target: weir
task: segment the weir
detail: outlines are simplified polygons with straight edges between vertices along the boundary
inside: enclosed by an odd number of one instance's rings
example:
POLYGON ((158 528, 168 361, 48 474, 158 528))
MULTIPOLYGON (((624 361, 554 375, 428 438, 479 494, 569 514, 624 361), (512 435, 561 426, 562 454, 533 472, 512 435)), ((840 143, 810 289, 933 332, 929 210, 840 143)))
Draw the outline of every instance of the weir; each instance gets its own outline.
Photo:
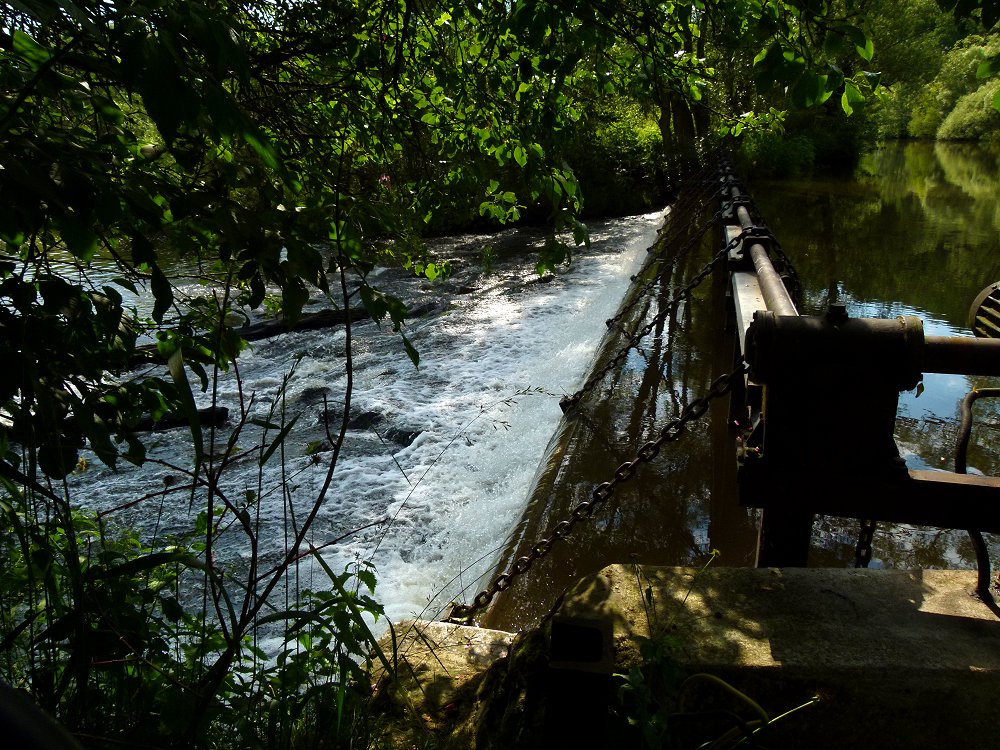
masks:
MULTIPOLYGON (((714 167, 690 182, 680 201, 672 207, 669 218, 608 327, 583 388, 557 430, 538 469, 527 507, 496 569, 501 573, 530 553, 559 521, 572 517, 572 510, 592 498, 594 488, 611 479, 623 462, 634 459, 637 448, 652 439, 681 408, 709 388, 714 373, 731 369, 731 352, 716 351, 709 360, 691 348, 676 331, 691 328, 721 330, 726 325, 724 304, 706 304, 724 296, 724 286, 704 260, 714 240, 708 231, 721 218, 708 201, 719 189, 714 167), (710 318, 692 315, 692 307, 710 308, 710 318), (700 276, 701 282, 688 293, 683 290, 700 276)), ((709 553, 709 533, 701 518, 711 517, 713 545, 724 548, 729 564, 752 564, 755 532, 751 512, 720 500, 735 493, 735 474, 722 455, 732 456, 732 446, 716 438, 720 427, 725 434, 725 414, 718 411, 690 425, 683 445, 663 451, 629 480, 616 486, 615 496, 593 522, 577 521, 566 541, 553 544, 545 556, 535 560, 530 574, 514 577, 507 591, 492 602, 483 623, 505 629, 531 626, 573 581, 612 562, 633 560, 651 564, 672 564, 679 560, 697 561, 709 553), (702 467, 709 464, 720 467, 710 486, 704 484, 702 467)))
MULTIPOLYGON (((966 475, 962 439, 953 473, 908 469, 892 437, 898 393, 917 386, 925 371, 1000 375, 1000 340, 926 336, 920 319, 851 319, 839 304, 818 316, 799 315, 794 269, 726 164, 696 177, 687 191, 691 205, 678 207, 614 319, 583 389, 562 401, 567 415, 553 439, 526 512, 490 586, 451 613, 456 620, 515 630, 528 619, 518 602, 529 596, 551 596, 553 609, 545 619, 546 683, 560 694, 546 694, 546 726, 563 728, 581 714, 600 717, 611 674, 650 662, 644 644, 667 635, 685 645, 671 647, 680 668, 719 675, 744 693, 760 692, 811 707, 812 716, 782 740, 812 747, 839 747, 864 741, 889 746, 936 747, 961 741, 972 746, 986 746, 1000 666, 990 655, 1000 643, 1000 610, 992 599, 990 564, 980 532, 1000 532, 1000 479, 966 475), (706 447, 722 465, 710 490, 710 543, 725 539, 726 519, 757 530, 756 545, 744 553, 759 569, 666 567, 646 564, 677 529, 642 529, 643 506, 670 498, 671 482, 683 455, 706 447), (879 520, 968 528, 977 551, 979 578, 969 572, 866 570, 874 525, 879 520), (678 356, 670 333, 691 323, 690 307, 708 299, 721 304, 711 320, 722 344, 709 360, 717 377, 708 384, 685 382, 680 400, 670 386, 678 356), (855 570, 805 569, 812 526, 816 513, 860 520, 855 570), (611 565, 580 574, 572 556, 603 538, 603 555, 630 550, 611 565), (711 225, 722 236, 709 263, 685 265, 711 225), (729 439, 709 438, 708 421, 729 439), (722 204, 709 220, 702 220, 715 200, 722 204), (941 715, 956 719, 948 728, 938 726, 941 715), (602 416, 615 432, 596 430, 602 416)), ((996 286, 977 299, 972 318, 989 320, 995 306, 996 286)), ((961 436, 967 443, 974 400, 995 395, 986 389, 967 398, 961 436)), ((586 721, 570 738, 593 741, 603 729, 586 721)), ((691 366, 695 354, 686 350, 679 358, 691 366)))
MULTIPOLYGON (((948 473, 907 468, 893 439, 898 393, 918 386, 925 372, 1000 375, 1000 339, 924 336, 922 320, 911 315, 892 320, 849 318, 843 304, 832 304, 824 316, 800 315, 793 296, 798 283, 793 267, 727 162, 690 181, 685 204, 673 207, 666 229, 613 319, 592 370, 580 391, 563 399, 564 418, 539 469, 528 507, 498 567, 492 584, 457 613, 466 617, 491 605, 486 621, 497 627, 519 624, 517 603, 544 591, 553 602, 559 586, 536 582, 546 576, 544 557, 558 556, 557 567, 579 574, 591 572, 568 563, 559 546, 580 548, 571 539, 592 518, 605 527, 583 540, 587 547, 597 535, 615 536, 614 520, 604 521, 604 505, 624 516, 636 483, 639 493, 667 494, 674 479, 670 468, 657 467, 661 447, 677 441, 676 452, 685 451, 692 441, 678 438, 708 411, 708 400, 727 398, 730 448, 714 440, 712 460, 723 465, 710 494, 739 501, 734 507, 762 509, 752 563, 760 567, 807 565, 813 515, 840 516, 861 521, 857 561, 870 559, 870 539, 875 520, 971 530, 980 568, 979 594, 988 595, 990 567, 979 531, 1000 532, 1000 478, 965 475, 964 466, 948 473), (701 394, 684 392, 682 403, 661 403, 654 381, 659 375, 668 387, 674 332, 694 303, 698 286, 714 275, 714 302, 725 310, 716 320, 722 354, 714 359, 715 375, 727 372, 701 394), (682 285, 671 277, 715 225, 722 247, 682 285), (620 426, 629 396, 635 399, 626 439, 616 446, 600 425, 620 426), (637 357, 646 365, 638 388, 622 385, 635 374, 637 357), (593 472, 602 457, 611 459, 603 478, 593 472), (636 431, 634 411, 650 409, 636 431), (645 470, 656 475, 644 485, 635 478, 645 470), (718 209, 708 221, 703 216, 716 205, 718 209), (668 249, 674 262, 664 262, 668 249)), ((980 321, 995 313, 995 284, 977 300, 980 321)), ((648 561, 658 553, 639 544, 616 560, 648 561)))

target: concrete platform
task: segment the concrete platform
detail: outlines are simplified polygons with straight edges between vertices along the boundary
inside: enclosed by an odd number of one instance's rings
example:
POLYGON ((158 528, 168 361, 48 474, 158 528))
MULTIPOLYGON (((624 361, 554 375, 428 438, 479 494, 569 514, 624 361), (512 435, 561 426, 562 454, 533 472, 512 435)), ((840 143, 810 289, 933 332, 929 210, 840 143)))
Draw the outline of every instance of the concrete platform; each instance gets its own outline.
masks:
MULTIPOLYGON (((615 565, 581 581, 568 594, 556 617, 568 622, 605 621, 612 628, 615 671, 623 672, 640 662, 638 646, 642 638, 666 637, 674 645, 669 653, 687 673, 704 672, 723 679, 761 704, 772 718, 819 695, 820 701, 779 721, 760 737, 766 747, 842 748, 860 746, 892 748, 1000 748, 997 720, 1000 697, 1000 618, 972 593, 976 573, 963 571, 888 571, 878 570, 710 568, 698 574, 694 569, 615 565)), ((740 711, 739 702, 707 682, 689 702, 699 708, 740 711)), ((580 666, 586 672, 593 664, 592 654, 580 666)))
MULTIPOLYGON (((1000 618, 973 594, 975 572, 820 569, 680 568, 613 565, 573 586, 544 626, 519 634, 417 620, 396 626, 397 679, 384 686, 398 708, 383 746, 408 750, 415 745, 482 750, 548 750, 554 747, 613 748, 639 745, 638 729, 615 708, 625 673, 642 666, 646 722, 671 718, 670 748, 696 748, 726 735, 739 720, 749 724, 759 716, 750 698, 774 721, 753 737, 758 748, 949 748, 990 749, 1000 747, 997 719, 1000 700, 1000 618)), ((713 748, 752 747, 737 734, 713 748)), ((391 651, 391 639, 384 637, 383 650, 391 651)))
MULTIPOLYGON (((397 673, 402 683, 413 686, 426 713, 433 714, 449 705, 466 682, 498 661, 508 656, 515 634, 507 632, 441 622, 411 620, 397 624, 395 628, 397 636, 396 649, 397 673)), ((380 644, 386 654, 392 656, 392 638, 387 635, 381 639, 380 644)), ((376 670, 375 677, 381 677, 381 670, 376 670)))

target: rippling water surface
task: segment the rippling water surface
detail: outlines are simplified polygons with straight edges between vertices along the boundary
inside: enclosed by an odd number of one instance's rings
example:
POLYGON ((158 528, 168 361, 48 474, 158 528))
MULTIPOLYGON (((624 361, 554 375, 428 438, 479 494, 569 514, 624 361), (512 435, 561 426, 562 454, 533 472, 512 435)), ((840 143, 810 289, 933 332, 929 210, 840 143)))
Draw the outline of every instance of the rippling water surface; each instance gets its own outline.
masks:
MULTIPOLYGON (((461 588, 481 585, 523 509, 530 481, 560 416, 558 397, 575 388, 589 366, 604 324, 620 301, 638 261, 663 222, 660 213, 593 224, 591 248, 577 251, 570 266, 543 283, 534 272, 535 254, 543 238, 525 229, 492 236, 456 237, 433 244, 432 253, 452 263, 452 277, 429 285, 387 269, 371 280, 424 313, 407 324, 405 332, 420 354, 419 370, 408 361, 399 336, 368 321, 355 324, 352 345, 354 377, 351 427, 330 489, 308 539, 317 546, 345 537, 322 552, 335 571, 355 561, 371 561, 378 572, 378 595, 391 619, 436 615, 461 588)), ((277 423, 298 419, 284 447, 284 464, 275 456, 258 472, 260 428, 248 423, 235 443, 248 459, 223 475, 222 489, 260 524, 260 554, 266 565, 277 561, 323 485, 330 455, 326 424, 337 433, 346 383, 346 340, 343 328, 287 334, 257 343, 239 361, 239 379, 231 372, 220 379, 216 402, 237 416, 241 399, 252 419, 277 423)), ((109 516, 160 536, 191 528, 190 493, 173 490, 185 483, 175 467, 189 466, 192 447, 184 429, 155 435, 149 453, 156 462, 112 472, 96 462, 74 479, 78 499, 99 510, 120 509, 109 516)), ((221 543, 219 558, 247 558, 248 547, 221 543)), ((221 452, 234 424, 233 416, 214 436, 215 452, 221 452)), ((211 403, 211 392, 199 395, 199 407, 211 403)), ((302 583, 323 586, 306 571, 302 583)))

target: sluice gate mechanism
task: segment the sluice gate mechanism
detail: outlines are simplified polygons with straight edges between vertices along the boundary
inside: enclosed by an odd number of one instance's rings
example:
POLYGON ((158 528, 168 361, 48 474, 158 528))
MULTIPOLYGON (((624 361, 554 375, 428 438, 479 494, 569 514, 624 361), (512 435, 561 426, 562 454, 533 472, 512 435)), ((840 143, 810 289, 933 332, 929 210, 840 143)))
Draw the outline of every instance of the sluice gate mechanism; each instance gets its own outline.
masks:
MULTIPOLYGON (((863 535, 868 528, 868 558, 872 522, 881 521, 1000 533, 1000 478, 965 474, 964 464, 953 472, 908 469, 893 437, 899 393, 919 386, 925 373, 1000 375, 1000 338, 925 336, 922 319, 912 316, 884 319, 849 317, 845 305, 833 303, 822 316, 800 315, 782 275, 770 260, 778 245, 768 229, 754 221, 752 203, 730 171, 725 172, 723 241, 737 244, 728 252, 727 267, 737 358, 750 368, 742 386, 731 398, 731 416, 742 432, 738 445, 740 504, 763 510, 757 554, 758 567, 806 566, 812 522, 815 513, 861 520, 863 535)), ((977 299, 972 316, 978 334, 992 333, 998 294, 994 283, 977 299)), ((859 563, 867 563, 863 542, 859 547, 859 563)))

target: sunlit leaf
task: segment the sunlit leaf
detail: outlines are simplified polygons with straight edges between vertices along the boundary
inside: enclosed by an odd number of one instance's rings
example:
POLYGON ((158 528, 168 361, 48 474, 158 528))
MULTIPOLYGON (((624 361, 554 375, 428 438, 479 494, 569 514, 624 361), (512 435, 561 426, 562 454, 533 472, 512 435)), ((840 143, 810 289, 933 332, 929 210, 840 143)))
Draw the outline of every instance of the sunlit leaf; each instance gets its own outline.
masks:
POLYGON ((51 59, 51 53, 46 49, 40 45, 30 36, 22 30, 18 29, 13 31, 11 36, 13 49, 15 53, 27 62, 33 69, 37 70, 51 59))

